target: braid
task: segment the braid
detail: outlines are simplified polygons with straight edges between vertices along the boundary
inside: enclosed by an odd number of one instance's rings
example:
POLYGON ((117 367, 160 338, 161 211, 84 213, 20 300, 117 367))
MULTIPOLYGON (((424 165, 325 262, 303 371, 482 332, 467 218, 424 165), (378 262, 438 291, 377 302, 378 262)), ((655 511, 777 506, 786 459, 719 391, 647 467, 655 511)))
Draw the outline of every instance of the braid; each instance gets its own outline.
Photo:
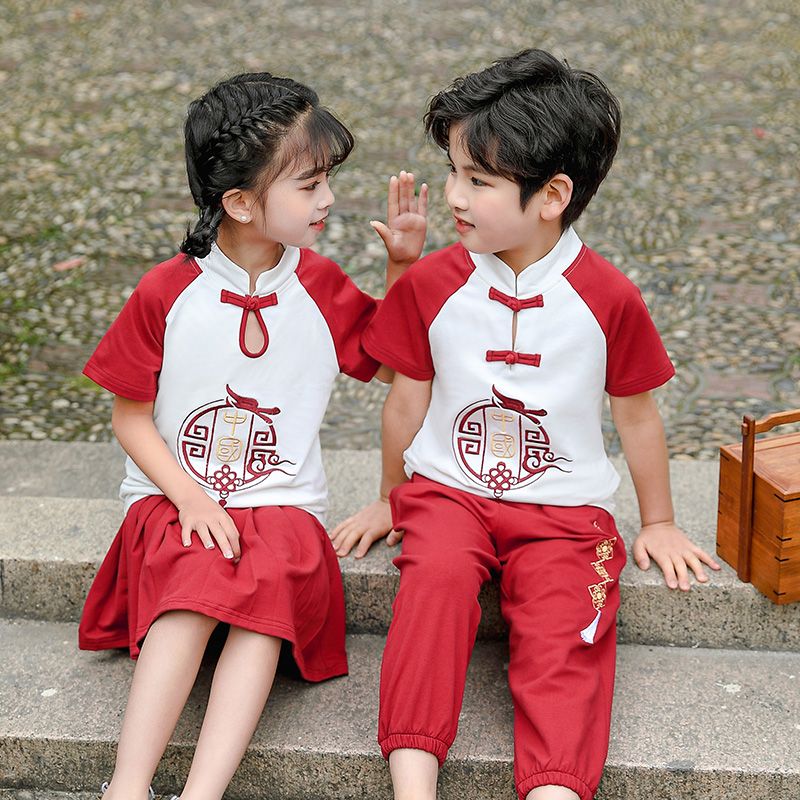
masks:
POLYGON ((291 99, 278 97, 268 104, 262 102, 249 106, 237 119, 225 119, 210 136, 204 149, 203 158, 208 163, 219 157, 222 151, 236 141, 245 138, 252 139, 253 144, 257 144, 264 132, 275 126, 277 121, 285 119, 289 120, 298 113, 297 96, 291 99))
POLYGON ((224 210, 219 200, 216 207, 206 206, 200 209, 198 222, 192 232, 187 228, 186 236, 180 247, 180 251, 190 256, 202 258, 208 255, 218 235, 218 229, 224 215, 224 210))

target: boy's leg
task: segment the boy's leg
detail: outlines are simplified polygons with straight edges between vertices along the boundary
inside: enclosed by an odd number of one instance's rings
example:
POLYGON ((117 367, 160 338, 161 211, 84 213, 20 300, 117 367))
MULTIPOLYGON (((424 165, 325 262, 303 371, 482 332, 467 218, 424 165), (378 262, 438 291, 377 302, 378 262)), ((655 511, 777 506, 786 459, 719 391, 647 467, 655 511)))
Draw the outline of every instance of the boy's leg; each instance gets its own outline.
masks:
POLYGON ((172 611, 164 614, 151 625, 143 644, 135 669, 120 736, 114 773, 105 796, 109 800, 143 800, 147 798, 149 785, 194 683, 209 638, 218 621, 190 611, 172 611))
POLYGON ((575 792, 563 786, 549 785, 534 787, 526 796, 526 800, 579 800, 580 796, 575 792))
POLYGON ((189 774, 181 796, 182 800, 219 800, 237 768, 252 737, 271 689, 281 648, 281 639, 257 633, 232 626, 215 670, 206 712, 189 774))
POLYGON ((436 796, 439 764, 437 757, 427 751, 416 749, 401 748, 392 751, 389 755, 389 763, 394 792, 394 800, 435 800, 436 796))
MULTIPOLYGON (((510 629, 509 681, 515 712, 515 781, 522 800, 536 787, 561 786, 577 794, 581 800, 590 800, 596 791, 607 753, 616 655, 616 615, 619 604, 618 578, 626 559, 623 543, 609 514, 600 508, 536 506, 527 511, 509 509, 509 537, 498 535, 498 551, 504 565, 501 586, 501 608, 510 629)), ((549 790, 542 790, 544 797, 558 797, 549 790)))
MULTIPOLYGON (((380 695, 379 740, 384 757, 397 750, 421 750, 434 755, 441 766, 455 737, 463 695, 466 672, 480 617, 478 595, 481 586, 499 566, 483 515, 493 513, 494 503, 417 477, 392 493, 394 525, 405 530, 402 554, 394 562, 401 572, 400 587, 393 608, 394 612, 383 657, 380 695)), ((391 760, 397 798, 420 778, 418 770, 395 769, 396 758, 391 760)), ((424 760, 414 762, 424 766, 424 760)))

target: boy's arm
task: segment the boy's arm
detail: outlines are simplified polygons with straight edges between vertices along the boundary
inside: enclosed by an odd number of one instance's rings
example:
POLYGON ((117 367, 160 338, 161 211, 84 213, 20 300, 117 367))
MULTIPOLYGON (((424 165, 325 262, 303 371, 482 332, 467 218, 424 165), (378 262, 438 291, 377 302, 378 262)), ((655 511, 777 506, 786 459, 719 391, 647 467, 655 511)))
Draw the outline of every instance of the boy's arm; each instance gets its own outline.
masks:
POLYGON ((701 562, 716 570, 720 569, 719 564, 708 554, 693 543, 675 524, 670 488, 668 454, 662 420, 651 391, 627 397, 610 397, 612 417, 618 433, 636 492, 641 516, 641 530, 633 545, 633 555, 638 566, 644 570, 649 569, 651 557, 658 564, 669 587, 688 591, 690 587, 687 567, 693 571, 698 581, 705 583, 708 579, 701 562))
POLYGON ((213 549, 215 540, 226 558, 238 560, 240 556, 239 537, 238 532, 231 518, 180 466, 153 423, 153 403, 134 401, 115 395, 112 415, 112 428, 122 447, 137 465, 177 508, 182 529, 181 535, 184 546, 191 546, 191 531, 196 531, 204 546, 209 549, 213 549))
POLYGON ((407 480, 404 468, 403 454, 420 428, 427 412, 431 395, 431 380, 420 382, 397 372, 384 405, 382 417, 382 476, 380 490, 380 498, 337 526, 330 534, 334 548, 340 557, 345 557, 357 545, 354 555, 359 559, 366 554, 373 542, 389 533, 387 544, 391 546, 402 540, 402 532, 392 530, 391 510, 389 503, 389 494, 393 488, 407 480))

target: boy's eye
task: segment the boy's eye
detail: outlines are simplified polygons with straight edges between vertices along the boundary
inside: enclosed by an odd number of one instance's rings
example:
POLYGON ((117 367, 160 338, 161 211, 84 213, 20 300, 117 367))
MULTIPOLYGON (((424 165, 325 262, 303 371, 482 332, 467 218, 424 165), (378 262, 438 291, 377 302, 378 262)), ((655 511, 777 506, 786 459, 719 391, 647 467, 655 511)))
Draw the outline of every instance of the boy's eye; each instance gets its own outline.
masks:
POLYGON ((451 162, 447 162, 446 166, 451 174, 455 174, 456 170, 454 165, 451 162))
POLYGON ((314 182, 302 188, 305 190, 310 191, 311 191, 315 190, 320 184, 319 180, 314 182))
POLYGON ((488 185, 487 184, 483 182, 483 181, 477 178, 473 177, 471 180, 472 184, 477 187, 484 186, 488 185))

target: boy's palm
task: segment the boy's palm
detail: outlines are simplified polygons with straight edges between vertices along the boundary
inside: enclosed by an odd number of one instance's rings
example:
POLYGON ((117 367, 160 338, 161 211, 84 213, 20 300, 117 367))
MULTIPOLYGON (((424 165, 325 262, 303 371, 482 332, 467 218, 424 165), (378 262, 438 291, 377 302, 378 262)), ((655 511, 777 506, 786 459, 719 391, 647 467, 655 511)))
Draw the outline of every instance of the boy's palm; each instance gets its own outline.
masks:
POLYGON ((427 227, 428 186, 422 183, 418 198, 415 193, 415 181, 413 173, 401 171, 399 177, 393 176, 389 180, 387 224, 377 221, 370 221, 371 225, 381 237, 387 250, 389 259, 394 262, 411 264, 420 257, 424 245, 427 227))
POLYGON ((338 525, 330 534, 331 541, 338 556, 342 558, 348 555, 352 548, 356 546, 354 554, 355 558, 361 558, 366 554, 373 543, 388 534, 387 545, 392 546, 398 543, 403 538, 403 532, 392 529, 391 509, 388 500, 379 499, 361 510, 338 525))
POLYGON ((665 582, 670 589, 679 588, 684 591, 690 591, 689 569, 691 569, 699 582, 707 582, 709 578, 702 566, 703 562, 714 570, 719 570, 720 566, 711 556, 695 544, 673 523, 664 522, 643 526, 639 535, 634 542, 632 550, 634 558, 640 569, 646 570, 650 567, 650 558, 657 563, 664 575, 665 582))

